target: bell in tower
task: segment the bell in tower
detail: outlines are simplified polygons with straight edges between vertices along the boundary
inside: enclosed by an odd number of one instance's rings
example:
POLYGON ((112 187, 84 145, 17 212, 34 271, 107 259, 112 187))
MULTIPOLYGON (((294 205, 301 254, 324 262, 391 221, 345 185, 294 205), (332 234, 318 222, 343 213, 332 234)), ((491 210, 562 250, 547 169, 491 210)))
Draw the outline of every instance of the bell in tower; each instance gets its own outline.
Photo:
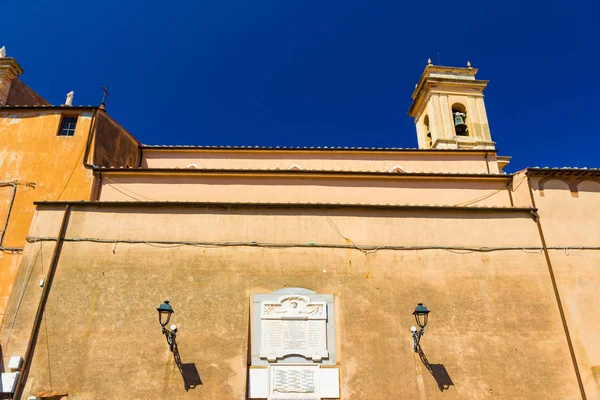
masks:
POLYGON ((457 135, 464 136, 468 135, 468 128, 466 122, 466 113, 455 111, 457 112, 453 112, 454 116, 454 125, 455 131, 457 135))

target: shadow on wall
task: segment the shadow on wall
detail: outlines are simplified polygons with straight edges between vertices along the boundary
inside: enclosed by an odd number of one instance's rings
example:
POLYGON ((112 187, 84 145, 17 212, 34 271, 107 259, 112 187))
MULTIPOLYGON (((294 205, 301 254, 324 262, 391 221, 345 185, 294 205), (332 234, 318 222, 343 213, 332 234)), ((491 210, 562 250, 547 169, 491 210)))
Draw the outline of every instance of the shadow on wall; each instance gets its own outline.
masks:
POLYGON ((202 382, 197 369, 195 363, 182 363, 177 344, 175 341, 173 344, 173 353, 176 364, 182 376, 184 383, 184 387, 186 392, 193 389, 197 386, 202 384, 202 382))
POLYGON ((420 358, 424 365, 434 378, 437 384, 440 391, 448 390, 450 386, 454 386, 454 384, 443 364, 431 364, 426 357, 420 345, 417 348, 417 352, 420 358))

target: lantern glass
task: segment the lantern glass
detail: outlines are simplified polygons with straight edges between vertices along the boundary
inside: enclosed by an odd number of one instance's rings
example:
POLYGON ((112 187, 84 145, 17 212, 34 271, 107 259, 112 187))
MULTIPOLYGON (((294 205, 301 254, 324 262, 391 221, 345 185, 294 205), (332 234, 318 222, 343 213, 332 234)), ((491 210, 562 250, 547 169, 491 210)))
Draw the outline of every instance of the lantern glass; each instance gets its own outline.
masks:
POLYGON ((424 328, 427 324, 428 320, 428 315, 430 311, 422 304, 424 303, 418 303, 418 305, 415 309, 413 313, 414 316, 417 324, 420 328, 424 328))
POLYGON ((175 313, 170 305, 168 300, 165 300, 163 304, 160 305, 157 309, 157 310, 159 314, 159 322, 163 328, 168 324, 172 313, 175 313))

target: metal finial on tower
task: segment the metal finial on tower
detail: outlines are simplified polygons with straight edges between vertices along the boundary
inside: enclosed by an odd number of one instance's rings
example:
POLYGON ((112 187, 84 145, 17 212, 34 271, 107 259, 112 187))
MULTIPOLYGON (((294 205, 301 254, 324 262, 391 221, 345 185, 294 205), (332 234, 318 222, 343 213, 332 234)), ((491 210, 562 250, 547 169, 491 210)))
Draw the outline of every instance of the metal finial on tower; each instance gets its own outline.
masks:
POLYGON ((472 69, 473 68, 469 60, 467 63, 467 67, 470 69, 472 69))
POLYGON ((102 86, 103 93, 103 97, 102 102, 100 106, 101 108, 105 109, 105 105, 106 97, 110 95, 110 94, 108 91, 108 85, 106 85, 102 86))
POLYGON ((0 58, 5 58, 6 56, 6 50, 5 46, 2 46, 0 49, 0 58))
POLYGON ((428 57, 427 65, 429 66, 433 65, 432 62, 433 61, 429 58, 428 57))

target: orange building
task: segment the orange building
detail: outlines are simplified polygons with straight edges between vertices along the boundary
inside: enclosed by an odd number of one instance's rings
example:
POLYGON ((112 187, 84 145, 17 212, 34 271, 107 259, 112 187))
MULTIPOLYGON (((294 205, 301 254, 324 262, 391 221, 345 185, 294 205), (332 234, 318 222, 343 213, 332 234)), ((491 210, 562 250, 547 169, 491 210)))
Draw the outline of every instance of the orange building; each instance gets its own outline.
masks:
POLYGON ((138 141, 110 118, 103 107, 79 106, 52 106, 18 78, 24 71, 14 58, 0 56, 0 136, 2 140, 0 148, 0 269, 0 315, 4 315, 5 307, 35 210, 34 201, 55 200, 89 200, 95 197, 93 166, 125 165, 136 166, 138 161, 138 141))

